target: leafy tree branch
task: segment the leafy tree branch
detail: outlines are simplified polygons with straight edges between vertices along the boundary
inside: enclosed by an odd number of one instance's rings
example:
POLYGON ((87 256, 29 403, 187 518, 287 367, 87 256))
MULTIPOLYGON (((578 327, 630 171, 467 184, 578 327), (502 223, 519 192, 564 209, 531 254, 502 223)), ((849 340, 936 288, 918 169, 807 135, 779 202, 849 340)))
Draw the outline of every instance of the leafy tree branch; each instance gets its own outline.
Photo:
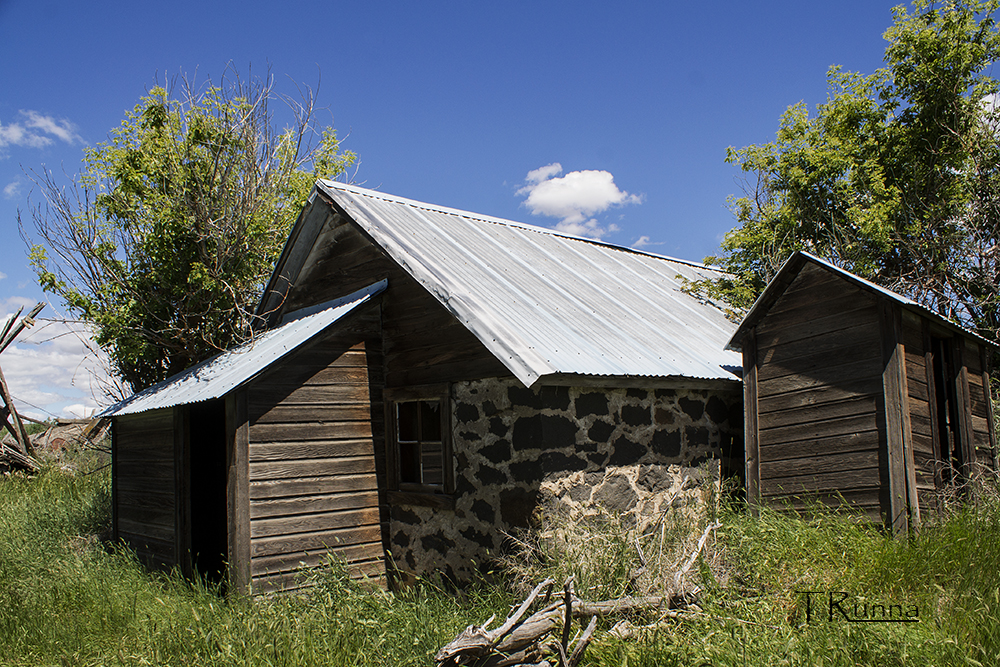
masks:
POLYGON ((274 93, 272 76, 243 80, 231 69, 217 86, 211 82, 199 86, 184 78, 169 89, 154 87, 110 134, 107 142, 85 149, 81 173, 66 187, 48 171, 33 176, 43 201, 18 218, 22 233, 30 248, 30 259, 42 287, 62 298, 70 310, 96 327, 96 341, 106 351, 114 372, 136 392, 252 336, 253 313, 263 285, 316 178, 340 176, 355 159, 351 152, 342 152, 334 129, 316 127, 313 91, 307 88, 298 100, 274 93), (275 129, 271 104, 283 101, 291 112, 292 122, 282 130, 275 129))

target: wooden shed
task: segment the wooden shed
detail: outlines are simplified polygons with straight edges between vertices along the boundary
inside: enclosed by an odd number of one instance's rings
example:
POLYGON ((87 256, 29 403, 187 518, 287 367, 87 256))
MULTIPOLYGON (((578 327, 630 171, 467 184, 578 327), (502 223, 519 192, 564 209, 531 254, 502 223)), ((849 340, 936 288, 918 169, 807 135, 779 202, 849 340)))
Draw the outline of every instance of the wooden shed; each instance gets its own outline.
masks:
POLYGON ((742 461, 740 355, 723 349, 735 329, 720 309, 685 294, 682 280, 717 276, 704 266, 495 218, 417 202, 330 181, 319 181, 279 260, 258 310, 268 329, 253 345, 220 356, 108 410, 114 421, 114 501, 116 534, 154 564, 221 571, 226 563, 232 587, 257 593, 300 586, 299 572, 334 555, 357 577, 438 571, 455 580, 467 579, 502 543, 505 532, 527 524, 544 480, 576 472, 609 496, 630 480, 655 488, 671 475, 714 459, 742 461), (631 465, 631 477, 616 472, 631 465))
POLYGON ((728 345, 743 354, 747 495, 752 502, 796 505, 817 500, 833 504, 845 501, 899 532, 919 523, 921 514, 933 510, 943 493, 953 492, 981 468, 996 470, 996 442, 989 386, 990 362, 997 349, 993 343, 954 324, 914 302, 801 251, 787 261, 738 328, 728 345))
POLYGON ((112 417, 113 521, 115 539, 124 541, 149 565, 161 568, 179 567, 186 575, 194 570, 220 581, 227 575, 237 590, 246 590, 253 580, 259 593, 282 587, 282 573, 318 562, 329 553, 349 563, 352 573, 385 582, 383 518, 380 507, 377 461, 381 461, 381 354, 372 339, 378 329, 378 309, 371 301, 386 287, 383 281, 320 306, 318 312, 298 311, 249 345, 224 353, 111 407, 105 414, 112 417))

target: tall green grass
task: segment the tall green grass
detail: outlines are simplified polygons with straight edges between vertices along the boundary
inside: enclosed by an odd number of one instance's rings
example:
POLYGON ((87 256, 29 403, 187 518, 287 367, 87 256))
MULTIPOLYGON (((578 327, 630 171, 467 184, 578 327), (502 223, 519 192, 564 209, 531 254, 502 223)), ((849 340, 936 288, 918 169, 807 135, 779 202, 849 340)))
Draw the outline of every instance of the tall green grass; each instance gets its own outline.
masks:
POLYGON ((126 552, 106 549, 97 538, 109 526, 109 475, 73 476, 49 469, 33 479, 17 475, 0 477, 0 664, 27 665, 428 665, 437 650, 471 622, 488 618, 497 609, 507 609, 512 599, 498 589, 473 588, 457 597, 427 581, 394 594, 353 583, 334 566, 315 573, 316 584, 307 595, 252 599, 226 599, 208 585, 187 582, 175 575, 150 575, 126 552))
MULTIPOLYGON (((397 592, 373 590, 349 581, 334 565, 314 574, 316 585, 305 595, 253 599, 225 598, 204 583, 189 583, 176 576, 149 574, 126 551, 109 548, 98 537, 110 527, 108 472, 74 476, 52 469, 32 478, 15 475, 0 477, 0 663, 23 665, 431 665, 434 653, 468 624, 506 615, 519 596, 505 574, 496 586, 477 585, 458 594, 427 581, 397 592)), ((1000 665, 1000 501, 995 491, 930 524, 909 541, 889 538, 855 516, 825 513, 795 516, 764 510, 757 519, 734 507, 721 511, 721 526, 691 578, 702 587, 699 611, 679 618, 635 617, 633 624, 650 627, 627 641, 601 633, 588 650, 586 665, 1000 665), (816 597, 811 621, 807 623, 804 590, 843 591, 860 600, 916 606, 920 623, 903 624, 830 622, 816 597)), ((671 581, 670 572, 637 575, 637 542, 621 529, 573 537, 573 557, 553 551, 532 557, 535 576, 576 574, 597 593, 631 592, 639 582, 671 581), (588 538, 596 558, 586 561, 588 538)), ((680 554, 690 548, 690 538, 661 529, 662 552, 680 554)), ((652 563, 650 543, 639 542, 645 564, 652 563)), ((664 568, 676 567, 679 557, 663 557, 664 568)), ((558 547, 560 542, 542 539, 538 548, 558 547)), ((526 564, 519 575, 532 576, 526 564)))
POLYGON ((762 510, 758 519, 735 507, 724 510, 711 568, 703 564, 701 612, 659 624, 638 642, 605 642, 595 648, 595 657, 605 664, 654 665, 1000 665, 1000 501, 994 489, 948 516, 929 521, 911 539, 893 539, 859 516, 819 510, 799 515, 762 510), (828 592, 849 594, 848 604, 897 604, 918 613, 919 623, 851 623, 835 611, 830 620, 828 592), (813 595, 808 619, 806 591, 823 591, 824 595, 813 595))

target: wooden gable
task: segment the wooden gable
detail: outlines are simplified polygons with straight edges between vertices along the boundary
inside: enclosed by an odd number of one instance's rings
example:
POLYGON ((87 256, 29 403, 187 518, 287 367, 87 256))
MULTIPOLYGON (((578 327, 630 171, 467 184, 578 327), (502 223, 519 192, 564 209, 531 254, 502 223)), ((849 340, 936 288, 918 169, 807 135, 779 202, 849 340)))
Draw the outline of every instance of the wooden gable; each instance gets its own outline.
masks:
POLYGON ((511 374, 458 319, 408 273, 391 259, 345 215, 334 212, 311 250, 310 261, 289 292, 281 312, 288 312, 338 297, 381 279, 388 279, 388 286, 382 297, 382 329, 386 387, 399 387, 487 377, 505 377, 511 374))

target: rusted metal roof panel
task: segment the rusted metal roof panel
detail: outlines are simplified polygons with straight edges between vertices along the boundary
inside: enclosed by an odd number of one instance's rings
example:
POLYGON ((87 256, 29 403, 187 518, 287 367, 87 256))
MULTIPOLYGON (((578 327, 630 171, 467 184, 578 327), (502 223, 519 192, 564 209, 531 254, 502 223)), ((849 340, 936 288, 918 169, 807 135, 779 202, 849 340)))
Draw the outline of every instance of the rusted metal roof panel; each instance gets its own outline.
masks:
POLYGON ((100 414, 100 418, 137 413, 220 398, 249 381, 283 357, 314 337, 385 289, 387 282, 383 280, 347 296, 304 311, 287 315, 284 324, 260 335, 251 342, 213 357, 113 405, 100 414))
POLYGON ((516 377, 529 386, 545 376, 559 375, 669 377, 739 380, 740 355, 723 349, 736 328, 716 305, 700 301, 683 291, 680 276, 690 279, 717 277, 719 273, 704 266, 488 216, 435 206, 323 179, 316 187, 457 317, 516 377))

